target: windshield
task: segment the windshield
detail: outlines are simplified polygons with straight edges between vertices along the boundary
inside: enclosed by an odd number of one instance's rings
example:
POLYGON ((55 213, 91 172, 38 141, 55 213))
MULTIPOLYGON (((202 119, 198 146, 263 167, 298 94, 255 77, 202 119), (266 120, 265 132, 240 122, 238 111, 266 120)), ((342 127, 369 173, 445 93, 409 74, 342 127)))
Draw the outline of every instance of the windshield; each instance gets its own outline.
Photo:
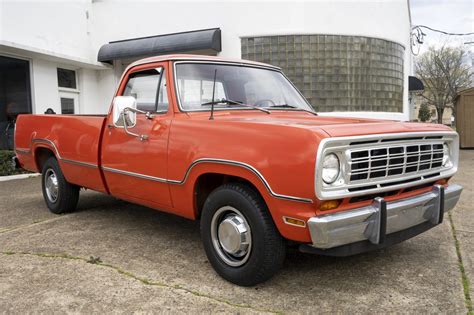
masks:
POLYGON ((176 76, 179 99, 181 108, 186 111, 210 110, 210 106, 205 106, 212 103, 214 92, 214 104, 216 109, 223 108, 252 108, 248 105, 256 107, 278 109, 289 109, 314 110, 282 73, 273 70, 248 66, 220 64, 188 63, 178 63, 176 67, 176 76), (214 76, 216 82, 214 87, 214 76))

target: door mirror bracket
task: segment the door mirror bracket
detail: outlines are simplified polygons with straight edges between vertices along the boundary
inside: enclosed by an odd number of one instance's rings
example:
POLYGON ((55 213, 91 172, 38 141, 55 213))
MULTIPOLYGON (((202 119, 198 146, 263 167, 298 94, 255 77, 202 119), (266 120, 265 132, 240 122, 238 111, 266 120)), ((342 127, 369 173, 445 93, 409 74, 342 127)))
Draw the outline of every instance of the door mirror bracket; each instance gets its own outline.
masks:
POLYGON ((125 132, 129 135, 137 137, 141 141, 148 140, 148 135, 140 135, 132 132, 128 129, 135 127, 136 123, 136 114, 144 114, 147 119, 152 119, 156 116, 149 112, 144 111, 137 109, 136 100, 133 96, 118 96, 114 98, 113 109, 113 122, 116 127, 123 127, 125 132))
POLYGON ((153 114, 139 110, 127 107, 122 111, 122 120, 124 127, 124 131, 129 135, 137 137, 141 141, 149 140, 148 139, 148 135, 142 134, 142 135, 131 132, 128 128, 127 118, 127 114, 128 112, 132 112, 133 114, 138 113, 144 113, 147 119, 151 119, 155 116, 153 114))

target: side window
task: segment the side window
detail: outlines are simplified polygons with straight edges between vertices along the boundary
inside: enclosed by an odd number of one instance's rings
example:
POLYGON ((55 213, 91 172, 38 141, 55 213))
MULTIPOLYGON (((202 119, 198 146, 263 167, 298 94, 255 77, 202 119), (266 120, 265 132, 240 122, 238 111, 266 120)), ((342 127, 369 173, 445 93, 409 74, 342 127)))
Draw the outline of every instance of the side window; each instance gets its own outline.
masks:
POLYGON ((166 73, 164 69, 162 72, 159 90, 158 95, 157 108, 157 112, 167 112, 169 107, 167 90, 167 86, 166 73))
POLYGON ((137 104, 137 109, 145 111, 156 112, 156 101, 160 76, 163 69, 161 68, 156 69, 152 69, 139 72, 132 73, 129 77, 126 87, 123 93, 123 96, 132 96, 136 98, 137 104))

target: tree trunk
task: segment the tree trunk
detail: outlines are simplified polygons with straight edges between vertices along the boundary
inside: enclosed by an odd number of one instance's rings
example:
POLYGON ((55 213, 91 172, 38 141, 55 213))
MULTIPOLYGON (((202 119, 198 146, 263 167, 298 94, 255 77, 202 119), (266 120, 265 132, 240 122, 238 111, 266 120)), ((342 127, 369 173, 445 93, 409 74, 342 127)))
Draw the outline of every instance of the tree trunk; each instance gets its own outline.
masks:
POLYGON ((444 107, 438 107, 436 108, 437 112, 437 117, 438 115, 437 119, 439 124, 442 124, 443 123, 443 119, 444 107))
POLYGON ((454 127, 455 129, 457 122, 457 111, 456 111, 457 109, 453 101, 452 113, 452 117, 454 117, 454 122, 452 119, 451 123, 451 127, 454 127))

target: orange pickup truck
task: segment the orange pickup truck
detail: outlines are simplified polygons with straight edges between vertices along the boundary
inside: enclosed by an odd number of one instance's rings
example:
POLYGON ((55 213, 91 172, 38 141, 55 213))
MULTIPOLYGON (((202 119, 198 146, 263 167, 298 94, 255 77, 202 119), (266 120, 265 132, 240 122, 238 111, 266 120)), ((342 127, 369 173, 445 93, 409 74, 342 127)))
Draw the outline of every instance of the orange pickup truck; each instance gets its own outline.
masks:
POLYGON ((78 201, 80 188, 92 189, 125 200, 200 221, 202 241, 208 258, 217 273, 230 282, 245 286, 254 285, 268 279, 281 268, 288 246, 296 246, 304 252, 336 256, 345 256, 382 248, 408 239, 441 223, 445 212, 453 208, 460 197, 462 186, 447 183, 458 169, 458 134, 443 125, 364 119, 326 117, 318 116, 302 95, 277 67, 256 62, 187 55, 168 55, 141 60, 126 68, 107 115, 20 115, 17 121, 15 139, 17 162, 25 169, 42 173, 42 190, 47 207, 54 213, 73 212, 78 201))

